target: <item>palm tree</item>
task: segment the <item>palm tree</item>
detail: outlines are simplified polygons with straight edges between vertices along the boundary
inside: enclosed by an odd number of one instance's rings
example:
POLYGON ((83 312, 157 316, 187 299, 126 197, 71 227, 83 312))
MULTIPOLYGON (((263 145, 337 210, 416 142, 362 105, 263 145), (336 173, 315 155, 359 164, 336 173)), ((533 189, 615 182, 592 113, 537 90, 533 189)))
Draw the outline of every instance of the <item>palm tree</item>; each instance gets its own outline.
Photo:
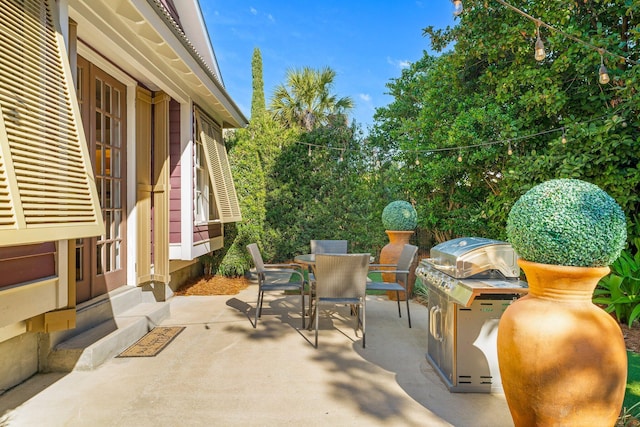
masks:
POLYGON ((319 70, 315 70, 309 67, 305 67, 301 69, 291 69, 287 71, 286 83, 279 85, 275 88, 271 102, 270 109, 275 118, 281 121, 287 126, 300 126, 309 131, 318 126, 327 124, 335 116, 346 118, 346 113, 354 107, 354 101, 349 97, 339 98, 335 95, 330 93, 337 73, 329 67, 319 70))

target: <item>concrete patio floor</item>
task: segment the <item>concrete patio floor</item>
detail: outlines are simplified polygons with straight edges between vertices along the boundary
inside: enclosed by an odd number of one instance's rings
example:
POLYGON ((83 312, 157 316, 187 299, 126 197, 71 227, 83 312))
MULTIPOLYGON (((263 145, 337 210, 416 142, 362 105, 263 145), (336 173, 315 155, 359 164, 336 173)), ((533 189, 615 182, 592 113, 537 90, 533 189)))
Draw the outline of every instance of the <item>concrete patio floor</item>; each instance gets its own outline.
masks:
POLYGON ((187 328, 156 357, 114 358, 92 371, 40 374, 0 396, 0 426, 281 426, 289 425, 324 426, 412 426, 505 427, 513 426, 504 396, 500 394, 450 393, 425 359, 428 319, 426 307, 412 302, 413 329, 409 329, 405 318, 398 319, 396 305, 385 297, 369 296, 367 300, 367 347, 363 349, 359 334, 354 333, 354 321, 345 307, 332 312, 321 312, 319 349, 313 347, 314 332, 300 329, 299 297, 267 293, 262 317, 255 330, 251 322, 257 291, 255 284, 235 296, 179 296, 171 299, 171 316, 162 325, 183 325, 187 328))

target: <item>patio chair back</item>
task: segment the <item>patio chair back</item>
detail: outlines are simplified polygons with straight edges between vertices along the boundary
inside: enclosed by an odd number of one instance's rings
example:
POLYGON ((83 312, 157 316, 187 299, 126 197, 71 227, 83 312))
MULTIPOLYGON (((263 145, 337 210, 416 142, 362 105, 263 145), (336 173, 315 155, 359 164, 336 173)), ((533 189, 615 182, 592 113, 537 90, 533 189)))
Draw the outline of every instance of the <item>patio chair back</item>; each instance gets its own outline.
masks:
POLYGON ((263 259, 260 251, 256 243, 252 243, 246 246, 252 258, 257 273, 260 274, 264 273, 265 269, 263 259))
POLYGON ((346 254, 348 250, 348 240, 311 240, 310 244, 311 246, 311 253, 316 254, 346 254))
POLYGON ((318 254, 316 257, 315 269, 316 279, 316 297, 321 299, 326 298, 353 299, 364 298, 366 290, 366 286, 369 262, 369 254, 318 254))
POLYGON ((398 282, 402 282, 406 289, 409 274, 405 272, 409 271, 411 266, 413 262, 418 249, 418 247, 410 244, 405 244, 398 259, 397 266, 397 271, 405 271, 404 273, 397 273, 395 279, 398 282))

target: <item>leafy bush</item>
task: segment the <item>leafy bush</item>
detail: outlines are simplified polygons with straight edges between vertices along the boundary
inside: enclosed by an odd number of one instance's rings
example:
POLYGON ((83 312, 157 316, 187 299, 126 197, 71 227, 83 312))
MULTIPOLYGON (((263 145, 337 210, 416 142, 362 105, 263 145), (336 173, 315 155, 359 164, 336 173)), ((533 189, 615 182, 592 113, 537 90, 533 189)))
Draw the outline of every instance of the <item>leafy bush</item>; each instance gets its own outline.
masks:
POLYGON ((596 304, 606 305, 605 310, 610 313, 614 312, 618 322, 626 322, 630 328, 632 324, 640 315, 640 252, 636 252, 635 256, 632 256, 629 251, 622 251, 621 255, 610 267, 612 272, 600 280, 594 294, 593 302, 596 304))
POLYGON ((544 182, 534 187, 518 199, 509 213, 507 224, 508 239, 518 254, 526 260, 540 263, 573 266, 608 266, 617 259, 626 242, 626 220, 621 208, 612 197, 595 185, 584 181, 573 179, 557 179, 544 182))
POLYGON ((414 230, 417 224, 417 214, 415 209, 409 202, 403 201, 393 201, 385 207, 382 213, 382 221, 383 225, 386 230, 405 231, 414 230))

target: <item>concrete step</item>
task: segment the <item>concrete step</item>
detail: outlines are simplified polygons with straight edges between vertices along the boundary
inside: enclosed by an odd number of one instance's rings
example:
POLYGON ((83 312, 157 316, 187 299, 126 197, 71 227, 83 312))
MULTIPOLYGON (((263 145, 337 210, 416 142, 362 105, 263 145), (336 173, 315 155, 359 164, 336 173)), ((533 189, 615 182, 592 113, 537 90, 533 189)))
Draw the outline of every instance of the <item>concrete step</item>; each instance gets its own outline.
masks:
POLYGON ((92 327, 67 338, 54 346, 47 359, 47 371, 56 372, 69 372, 73 370, 91 370, 118 354, 135 342, 170 315, 169 302, 156 302, 154 303, 140 303, 119 314, 92 327))

